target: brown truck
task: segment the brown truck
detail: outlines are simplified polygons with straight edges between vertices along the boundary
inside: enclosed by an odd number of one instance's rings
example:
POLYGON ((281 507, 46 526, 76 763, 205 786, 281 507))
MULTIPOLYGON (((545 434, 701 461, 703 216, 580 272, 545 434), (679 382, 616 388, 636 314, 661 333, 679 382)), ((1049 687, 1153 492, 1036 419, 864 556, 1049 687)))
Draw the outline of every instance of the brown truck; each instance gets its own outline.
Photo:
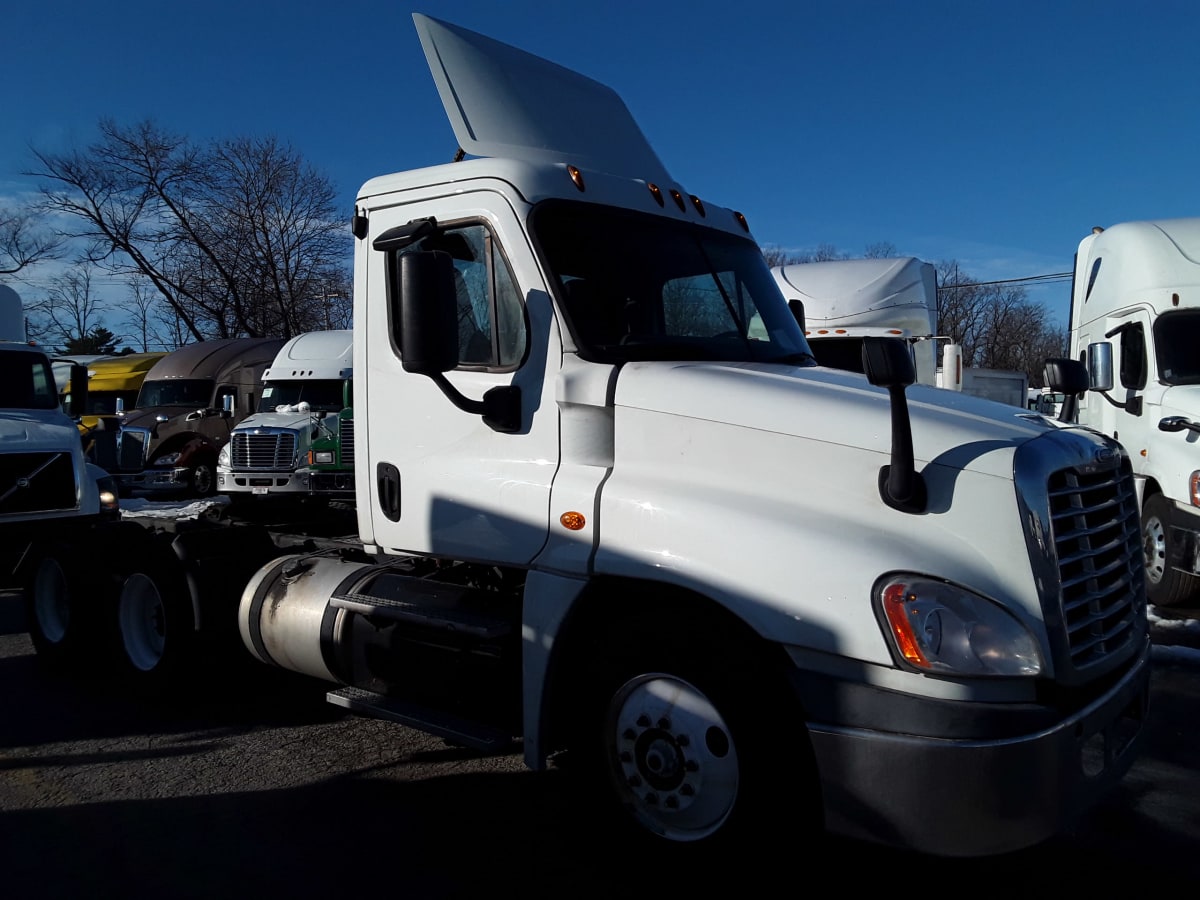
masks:
POLYGON ((166 355, 150 369, 140 389, 135 408, 123 414, 119 427, 99 437, 92 450, 94 461, 114 476, 122 494, 143 493, 206 497, 216 493, 216 461, 234 426, 257 409, 263 372, 286 341, 281 338, 238 338, 207 341, 188 345, 166 355))

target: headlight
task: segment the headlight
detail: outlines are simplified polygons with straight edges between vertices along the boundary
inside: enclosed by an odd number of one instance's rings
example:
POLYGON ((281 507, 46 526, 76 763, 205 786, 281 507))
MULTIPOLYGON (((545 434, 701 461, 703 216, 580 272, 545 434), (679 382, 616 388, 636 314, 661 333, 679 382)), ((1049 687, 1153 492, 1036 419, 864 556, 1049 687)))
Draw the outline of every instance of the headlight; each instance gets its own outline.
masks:
POLYGON ((335 461, 333 451, 324 450, 320 451, 311 451, 312 464, 317 464, 332 465, 335 461))
POLYGON ((1044 669, 1035 638, 1016 618, 993 602, 956 586, 917 575, 902 573, 887 578, 877 586, 875 598, 880 618, 897 660, 908 667, 936 674, 975 676, 1030 676, 1039 674, 1044 669))
POLYGON ((227 468, 230 467, 230 462, 231 444, 227 443, 219 452, 218 457, 218 466, 227 468))
POLYGON ((160 456, 154 460, 154 465, 173 465, 177 463, 181 455, 181 452, 172 452, 160 456))
POLYGON ((119 494, 114 477, 107 476, 98 479, 97 484, 99 504, 99 510, 103 516, 119 516, 120 512, 119 503, 119 494))

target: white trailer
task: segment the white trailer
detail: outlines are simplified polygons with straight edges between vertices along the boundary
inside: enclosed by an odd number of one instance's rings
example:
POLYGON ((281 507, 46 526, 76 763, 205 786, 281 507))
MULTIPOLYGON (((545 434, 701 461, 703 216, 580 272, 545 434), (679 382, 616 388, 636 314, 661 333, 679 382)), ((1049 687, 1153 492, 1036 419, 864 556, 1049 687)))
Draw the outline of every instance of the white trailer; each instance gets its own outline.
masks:
POLYGON ((1162 606, 1200 606, 1200 453, 1196 452, 1200 429, 1200 225, 1200 217, 1121 223, 1106 229, 1098 228, 1081 240, 1075 259, 1068 351, 1073 359, 1089 358, 1093 390, 1078 396, 1076 421, 1117 439, 1128 449, 1140 503, 1150 602, 1162 606))
POLYGON ((938 360, 935 335, 937 318, 935 266, 912 257, 895 258, 835 260, 772 267, 772 273, 785 298, 802 302, 807 340, 820 364, 862 373, 862 338, 869 336, 889 336, 906 340, 912 349, 918 383, 935 385, 938 360))
MULTIPOLYGON (((461 162, 367 180, 354 204, 354 407, 357 425, 356 540, 334 548, 283 547, 239 582, 233 569, 258 552, 230 528, 177 534, 171 554, 114 553, 115 597, 88 596, 160 627, 159 654, 135 660, 143 684, 186 669, 197 629, 236 626, 242 647, 258 660, 327 682, 330 702, 492 751, 516 742, 535 771, 563 761, 568 784, 581 787, 579 817, 649 839, 663 855, 738 847, 737 834, 790 852, 818 829, 943 856, 998 854, 1040 842, 1062 829, 1127 771, 1140 743, 1151 669, 1142 564, 1129 462, 1111 437, 919 384, 905 344, 881 337, 864 341, 865 375, 818 366, 741 213, 695 195, 671 177, 613 91, 570 70, 445 22, 414 15, 420 40, 464 156, 461 162)), ((366 83, 407 98, 413 86, 367 76, 366 83)))

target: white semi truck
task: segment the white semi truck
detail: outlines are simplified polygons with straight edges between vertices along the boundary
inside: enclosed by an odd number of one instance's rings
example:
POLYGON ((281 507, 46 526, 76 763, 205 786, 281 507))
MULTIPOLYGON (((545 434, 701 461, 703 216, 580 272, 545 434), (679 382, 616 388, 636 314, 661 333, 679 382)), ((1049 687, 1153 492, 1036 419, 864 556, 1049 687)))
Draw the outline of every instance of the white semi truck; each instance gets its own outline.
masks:
MULTIPOLYGON (((80 569, 91 558, 88 536, 96 523, 116 519, 120 514, 116 485, 106 473, 85 461, 77 423, 63 413, 50 357, 27 340, 23 304, 15 289, 0 285, 0 320, 5 328, 0 343, 0 585, 7 589, 24 586, 31 637, 41 657, 50 662, 85 661, 92 655, 94 628, 102 626, 100 611, 85 599, 80 569)), ((86 391, 87 367, 76 366, 70 377, 82 396, 86 391)))
POLYGON ((806 339, 820 364, 853 371, 863 372, 862 347, 864 336, 884 336, 900 338, 910 344, 914 359, 917 383, 935 385, 939 354, 936 337, 937 308, 936 267, 915 257, 833 260, 776 266, 771 271, 786 300, 799 300, 803 305, 806 339))
POLYGON ((1142 516, 1142 530, 1150 603, 1161 606, 1200 606, 1200 429, 1200 233, 1200 218, 1129 222, 1095 230, 1081 240, 1075 258, 1068 350, 1072 358, 1089 360, 1093 389, 1075 398, 1076 421, 1121 441, 1131 458, 1142 516))
POLYGON ((353 456, 353 334, 351 330, 306 332, 287 341, 264 374, 258 410, 235 427, 218 457, 217 489, 233 498, 341 501, 353 501, 355 494, 353 456))
POLYGON ((818 366, 742 215, 692 194, 670 177, 616 93, 584 76, 462 28, 415 14, 416 30, 466 160, 366 181, 354 206, 354 380, 357 539, 324 547, 249 547, 248 532, 215 526, 179 536, 151 567, 126 552, 109 603, 120 621, 155 623, 131 659, 141 680, 184 670, 198 632, 232 626, 253 658, 328 682, 330 702, 492 751, 517 742, 533 770, 560 763, 590 803, 580 813, 655 841, 663 854, 742 835, 793 848, 815 829, 949 857, 1001 853, 1037 843, 1064 828, 1127 771, 1140 743, 1150 676, 1143 566, 1130 461, 1111 438, 1034 415, 919 385, 905 344, 881 338, 864 342, 865 375, 818 366), (264 557, 243 581, 219 557, 234 565, 264 557))

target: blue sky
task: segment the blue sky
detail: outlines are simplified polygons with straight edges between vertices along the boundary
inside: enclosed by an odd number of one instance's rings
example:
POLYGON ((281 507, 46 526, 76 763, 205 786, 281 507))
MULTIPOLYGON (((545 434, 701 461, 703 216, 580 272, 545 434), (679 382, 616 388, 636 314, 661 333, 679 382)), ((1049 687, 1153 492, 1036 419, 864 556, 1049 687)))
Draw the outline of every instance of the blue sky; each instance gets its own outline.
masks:
MULTIPOLYGON (((744 211, 760 244, 804 251, 826 243, 857 256, 871 243, 891 242, 899 253, 934 261, 953 259, 980 281, 1068 272, 1076 245, 1095 225, 1196 214, 1197 148, 1200 143, 1200 4, 1178 0, 1133 2, 813 0, 809 2, 674 0, 581 4, 527 0, 418 5, 358 0, 335 3, 209 0, 198 2, 8 0, 0 40, 4 127, 0 129, 0 196, 17 196, 36 185, 20 174, 33 166, 29 146, 57 152, 92 141, 101 116, 129 125, 149 117, 195 139, 274 134, 290 144, 333 181, 348 221, 357 189, 372 175, 449 161, 456 148, 412 25, 411 12, 423 12, 518 46, 608 84, 621 95, 676 181, 703 199, 744 211)), ((1065 323, 1069 284, 1057 283, 1028 292, 1065 323)))

